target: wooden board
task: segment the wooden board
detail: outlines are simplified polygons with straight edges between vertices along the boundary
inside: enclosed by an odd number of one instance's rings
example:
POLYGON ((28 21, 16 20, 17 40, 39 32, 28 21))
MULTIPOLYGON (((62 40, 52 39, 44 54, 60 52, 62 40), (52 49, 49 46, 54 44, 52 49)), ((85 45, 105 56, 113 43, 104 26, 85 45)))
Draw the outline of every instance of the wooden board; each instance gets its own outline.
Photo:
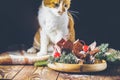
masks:
POLYGON ((76 74, 70 74, 64 73, 60 73, 58 79, 56 80, 92 80, 89 78, 92 78, 88 75, 84 75, 76 74))
POLYGON ((120 80, 120 76, 91 76, 91 80, 120 80))
POLYGON ((105 60, 101 60, 103 61, 98 63, 92 64, 82 64, 84 63, 80 64, 71 64, 59 63, 55 62, 57 63, 51 63, 53 64, 49 63, 48 66, 48 67, 54 70, 64 72, 73 72, 77 73, 90 72, 97 72, 105 70, 107 68, 107 64, 105 60))
MULTIPOLYGON (((111 70, 111 68, 101 72, 89 73, 64 73, 55 71, 47 67, 35 67, 32 65, 0 65, 0 80, 8 79, 11 80, 120 80, 120 68, 118 69, 117 70, 117 74, 116 72, 116 68, 113 67, 111 70)), ((120 67, 119 65, 118 67, 120 67)))
POLYGON ((42 72, 42 75, 41 80, 57 80, 57 79, 59 72, 57 72, 47 67, 45 67, 42 72))
POLYGON ((4 66, 0 65, 0 79, 12 79, 15 75, 21 71, 24 66, 22 65, 11 65, 7 66, 3 65, 4 66))
POLYGON ((28 80, 40 80, 42 77, 42 70, 45 68, 43 67, 36 67, 36 70, 30 75, 28 80))
POLYGON ((120 76, 107 76, 101 75, 97 75, 91 76, 93 75, 80 74, 70 74, 64 73, 60 73, 58 79, 56 80, 120 80, 120 76))
POLYGON ((12 79, 15 80, 29 80, 29 78, 32 74, 37 68, 31 65, 32 66, 26 66, 12 79))

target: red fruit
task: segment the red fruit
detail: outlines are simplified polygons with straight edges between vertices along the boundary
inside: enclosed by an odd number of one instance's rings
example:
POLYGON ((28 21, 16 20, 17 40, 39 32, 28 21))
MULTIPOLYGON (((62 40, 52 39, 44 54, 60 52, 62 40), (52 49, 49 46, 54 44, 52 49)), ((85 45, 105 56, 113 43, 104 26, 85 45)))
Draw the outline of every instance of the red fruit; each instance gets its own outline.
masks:
POLYGON ((87 52, 89 50, 89 46, 87 45, 85 45, 82 47, 83 51, 87 52))
POLYGON ((55 52, 54 55, 55 58, 59 58, 61 55, 59 52, 55 52))

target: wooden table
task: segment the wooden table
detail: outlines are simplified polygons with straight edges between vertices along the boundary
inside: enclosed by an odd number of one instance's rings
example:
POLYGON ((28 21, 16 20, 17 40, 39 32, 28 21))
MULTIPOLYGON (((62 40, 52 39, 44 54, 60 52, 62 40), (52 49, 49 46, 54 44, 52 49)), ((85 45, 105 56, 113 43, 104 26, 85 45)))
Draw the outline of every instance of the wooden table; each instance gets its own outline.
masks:
POLYGON ((35 67, 32 65, 0 65, 0 80, 120 80, 120 70, 119 68, 120 66, 116 66, 108 67, 105 71, 92 73, 67 73, 59 72, 52 70, 47 67, 35 67))

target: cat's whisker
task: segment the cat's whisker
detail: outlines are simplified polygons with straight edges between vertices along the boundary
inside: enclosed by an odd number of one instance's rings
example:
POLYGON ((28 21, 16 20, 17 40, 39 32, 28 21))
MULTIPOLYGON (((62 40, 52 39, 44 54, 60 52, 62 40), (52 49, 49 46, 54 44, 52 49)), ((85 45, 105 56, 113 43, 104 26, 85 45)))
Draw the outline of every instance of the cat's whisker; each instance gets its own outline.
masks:
POLYGON ((77 11, 69 10, 69 12, 76 13, 80 14, 79 13, 78 11, 77 11))
POLYGON ((79 20, 78 15, 77 17, 76 12, 78 14, 80 12, 76 11, 69 10, 69 12, 73 15, 74 19, 75 19, 79 20))

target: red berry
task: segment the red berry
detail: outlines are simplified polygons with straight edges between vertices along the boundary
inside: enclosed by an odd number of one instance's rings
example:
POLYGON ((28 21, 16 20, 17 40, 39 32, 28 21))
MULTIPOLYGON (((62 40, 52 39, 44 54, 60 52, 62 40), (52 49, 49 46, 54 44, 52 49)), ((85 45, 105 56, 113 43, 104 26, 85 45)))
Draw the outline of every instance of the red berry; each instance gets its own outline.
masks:
POLYGON ((89 50, 89 46, 87 45, 85 45, 82 47, 83 51, 87 52, 89 50))
POLYGON ((59 52, 55 52, 54 55, 55 58, 59 58, 61 55, 59 52))

